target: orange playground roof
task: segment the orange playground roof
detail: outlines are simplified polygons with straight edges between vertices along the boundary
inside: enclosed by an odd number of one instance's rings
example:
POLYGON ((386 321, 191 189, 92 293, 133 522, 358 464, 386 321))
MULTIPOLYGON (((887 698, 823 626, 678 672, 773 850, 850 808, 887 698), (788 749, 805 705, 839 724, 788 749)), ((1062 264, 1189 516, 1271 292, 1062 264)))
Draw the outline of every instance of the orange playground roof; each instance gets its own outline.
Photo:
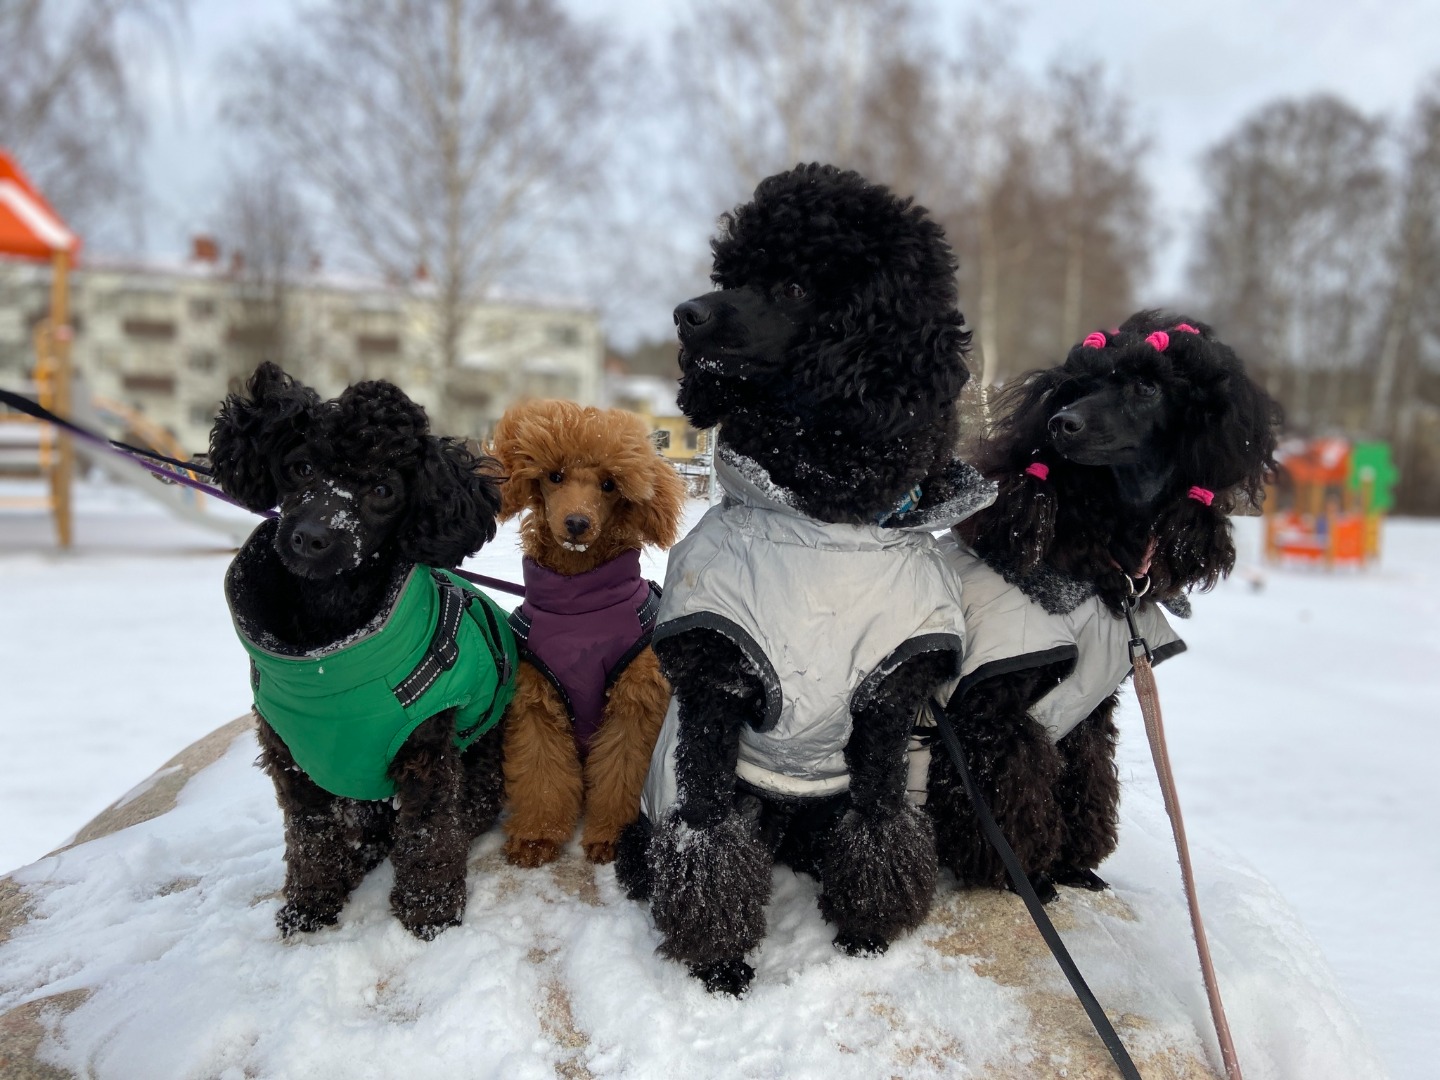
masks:
POLYGON ((78 252, 81 242, 79 237, 71 231, 7 153, 0 149, 0 255, 48 261, 57 251, 78 252))

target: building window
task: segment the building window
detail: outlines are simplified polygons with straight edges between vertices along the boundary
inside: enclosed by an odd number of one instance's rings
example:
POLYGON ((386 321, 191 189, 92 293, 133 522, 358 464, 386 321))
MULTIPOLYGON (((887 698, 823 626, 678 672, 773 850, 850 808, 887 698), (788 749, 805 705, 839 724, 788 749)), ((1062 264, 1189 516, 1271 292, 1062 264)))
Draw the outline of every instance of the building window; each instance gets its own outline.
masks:
POLYGON ((363 357, 380 356, 392 356, 398 354, 400 350, 400 343, 399 336, 395 334, 359 334, 356 339, 357 352, 363 357))
POLYGON ((133 393, 146 393, 170 395, 175 391, 175 377, 169 374, 151 373, 129 373, 123 375, 121 380, 124 390, 133 393))
POLYGON ((509 341, 515 337, 516 327, 513 320, 501 318, 489 320, 482 324, 482 340, 491 343, 500 343, 509 341))
POLYGON ((187 357, 187 366, 191 371, 201 374, 212 374, 216 368, 217 358, 214 352, 207 350, 192 350, 187 357))
POLYGON ((546 326, 546 335, 550 343, 558 346, 573 347, 579 344, 580 336, 578 327, 569 323, 551 323, 546 326))
POLYGON ((694 428, 686 427, 684 434, 684 441, 685 449, 693 452, 699 450, 699 437, 700 433, 694 428))
POLYGON ((189 299, 188 308, 190 317, 197 321, 210 319, 215 316, 216 308, 215 302, 212 298, 200 297, 189 299))
POLYGON ((129 337, 150 341, 172 341, 176 335, 176 327, 173 321, 145 318, 126 318, 122 324, 123 332, 129 337))
POLYGON ((227 328, 226 337, 227 344, 243 348, 263 350, 273 348, 278 340, 278 330, 274 323, 267 322, 253 322, 249 323, 233 323, 227 328))

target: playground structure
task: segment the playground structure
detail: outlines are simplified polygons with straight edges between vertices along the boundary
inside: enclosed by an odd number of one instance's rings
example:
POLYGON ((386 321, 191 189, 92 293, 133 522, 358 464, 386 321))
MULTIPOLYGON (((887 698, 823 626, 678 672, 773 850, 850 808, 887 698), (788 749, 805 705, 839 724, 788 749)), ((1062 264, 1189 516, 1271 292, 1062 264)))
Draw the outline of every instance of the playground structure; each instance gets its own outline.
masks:
MULTIPOLYGON (((72 328, 69 322, 69 277, 82 240, 70 230, 7 154, 0 150, 0 256, 51 263, 50 312, 34 328, 35 363, 30 385, 22 388, 45 409, 94 430, 116 431, 123 438, 174 458, 186 457, 171 434, 121 403, 91 397, 76 378, 71 361, 72 328)), ((0 410, 0 469, 6 476, 41 479, 42 494, 0 494, 0 509, 45 510, 53 516, 59 547, 69 550, 74 540, 72 491, 78 458, 114 481, 134 488, 191 522, 224 533, 236 543, 242 542, 254 522, 208 512, 200 493, 189 488, 158 483, 151 470, 134 460, 75 446, 73 435, 24 415, 0 410)))
MULTIPOLYGON (((8 155, 0 151, 0 255, 50 263, 53 270, 49 318, 36 329, 37 361, 35 380, 39 393, 49 400, 46 405, 62 415, 68 415, 71 407, 71 368, 70 347, 74 332, 69 322, 69 272, 82 244, 8 155)), ((40 467, 48 483, 48 492, 40 501, 54 515, 60 547, 70 548, 73 538, 71 490, 76 456, 71 436, 51 432, 38 442, 40 467)))
POLYGON ((1383 518, 1393 505, 1392 492, 1397 476, 1387 444, 1375 442, 1352 442, 1341 437, 1286 442, 1276 454, 1283 468, 1283 482, 1267 493, 1265 519, 1265 552, 1270 561, 1288 561, 1332 568, 1338 566, 1363 567, 1379 559, 1383 518))

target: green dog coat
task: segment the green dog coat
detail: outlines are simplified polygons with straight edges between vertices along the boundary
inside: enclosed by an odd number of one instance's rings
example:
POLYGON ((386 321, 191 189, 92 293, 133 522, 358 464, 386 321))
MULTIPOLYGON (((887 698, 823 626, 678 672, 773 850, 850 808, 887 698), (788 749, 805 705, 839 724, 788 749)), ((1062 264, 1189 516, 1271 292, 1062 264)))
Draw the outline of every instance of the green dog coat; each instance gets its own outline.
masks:
POLYGON ((250 657, 255 711, 278 733, 303 771, 321 787, 335 795, 366 800, 390 798, 396 790, 388 770, 397 752, 419 723, 446 709, 455 708, 455 745, 463 750, 496 724, 513 694, 518 650, 505 613, 477 589, 448 571, 415 565, 384 621, 356 638, 304 656, 287 655, 264 648, 249 637, 235 613, 231 575, 227 575, 226 590, 237 634, 250 657))

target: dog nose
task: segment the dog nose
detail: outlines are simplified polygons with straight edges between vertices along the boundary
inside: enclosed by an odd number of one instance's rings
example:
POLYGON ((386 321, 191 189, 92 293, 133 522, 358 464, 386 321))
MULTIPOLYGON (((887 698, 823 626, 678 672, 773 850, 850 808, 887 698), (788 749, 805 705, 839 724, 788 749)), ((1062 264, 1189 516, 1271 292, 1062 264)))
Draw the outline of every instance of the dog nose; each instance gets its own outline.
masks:
POLYGON ((1072 436, 1079 434, 1085 427, 1085 420, 1077 413, 1067 409, 1059 412, 1052 416, 1048 422, 1048 429, 1051 436, 1055 437, 1063 435, 1072 436))
POLYGON ((304 556, 319 556, 328 550, 332 542, 330 531, 323 526, 316 523, 301 523, 296 525, 290 539, 290 545, 296 554, 304 556))
POLYGON ((572 537, 578 537, 584 534, 590 527, 591 523, 589 518, 578 514, 570 514, 565 519, 565 526, 567 530, 572 537))
POLYGON ((711 319, 711 312, 707 306, 702 304, 697 300, 689 300, 676 307, 673 315, 676 326, 682 329, 699 327, 711 319))

